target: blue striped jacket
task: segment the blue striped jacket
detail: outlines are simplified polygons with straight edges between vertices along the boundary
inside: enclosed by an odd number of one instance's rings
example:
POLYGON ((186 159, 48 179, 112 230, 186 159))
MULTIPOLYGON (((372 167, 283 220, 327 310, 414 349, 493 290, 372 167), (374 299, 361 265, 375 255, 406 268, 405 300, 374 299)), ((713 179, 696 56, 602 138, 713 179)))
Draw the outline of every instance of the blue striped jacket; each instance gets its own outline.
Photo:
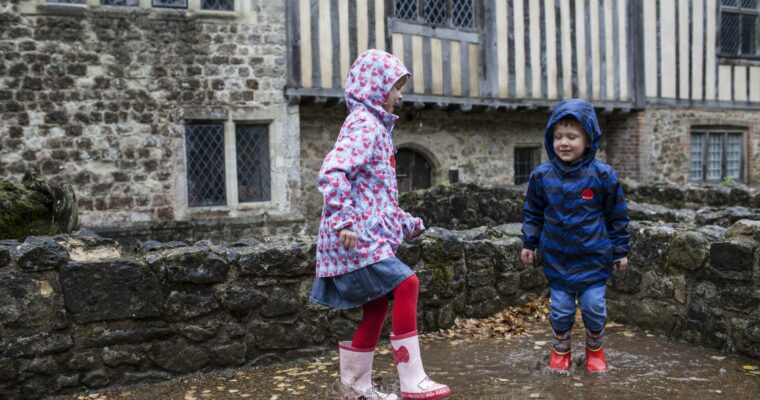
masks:
POLYGON ((561 102, 555 108, 547 124, 545 135, 545 146, 549 160, 538 166, 530 175, 523 216, 523 248, 537 250, 543 261, 544 272, 551 288, 573 292, 605 284, 612 271, 613 262, 627 256, 630 248, 627 228, 629 217, 622 187, 613 168, 595 157, 601 143, 601 132, 593 107, 587 101, 574 99, 561 102), (560 160, 553 149, 553 124, 566 116, 573 116, 579 121, 589 136, 591 145, 581 162, 571 165, 560 160))

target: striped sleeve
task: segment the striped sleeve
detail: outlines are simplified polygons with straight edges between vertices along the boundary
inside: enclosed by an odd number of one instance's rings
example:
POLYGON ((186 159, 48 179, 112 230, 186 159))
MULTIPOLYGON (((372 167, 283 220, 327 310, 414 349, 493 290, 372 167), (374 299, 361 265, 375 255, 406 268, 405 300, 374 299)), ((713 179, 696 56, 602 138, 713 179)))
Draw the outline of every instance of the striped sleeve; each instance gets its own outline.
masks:
POLYGON ((629 239, 630 235, 627 229, 629 222, 629 215, 621 184, 614 170, 611 170, 608 178, 605 183, 606 192, 604 202, 604 209, 606 227, 613 246, 613 260, 618 260, 627 256, 630 250, 629 239))
POLYGON ((544 210, 546 206, 546 202, 544 198, 541 183, 542 174, 534 171, 530 175, 523 211, 522 242, 523 240, 523 247, 532 250, 538 248, 540 236, 544 221, 544 210))

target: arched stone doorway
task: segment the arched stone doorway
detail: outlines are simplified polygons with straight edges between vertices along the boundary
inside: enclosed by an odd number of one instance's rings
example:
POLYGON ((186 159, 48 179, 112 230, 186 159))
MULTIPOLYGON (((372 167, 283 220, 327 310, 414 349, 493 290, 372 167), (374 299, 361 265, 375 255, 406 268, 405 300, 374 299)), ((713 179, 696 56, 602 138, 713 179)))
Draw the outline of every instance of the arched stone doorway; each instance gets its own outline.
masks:
POLYGON ((396 156, 396 163, 397 161, 396 171, 398 186, 400 192, 406 192, 414 190, 429 188, 432 183, 432 167, 430 162, 420 153, 409 148, 398 149, 396 156))

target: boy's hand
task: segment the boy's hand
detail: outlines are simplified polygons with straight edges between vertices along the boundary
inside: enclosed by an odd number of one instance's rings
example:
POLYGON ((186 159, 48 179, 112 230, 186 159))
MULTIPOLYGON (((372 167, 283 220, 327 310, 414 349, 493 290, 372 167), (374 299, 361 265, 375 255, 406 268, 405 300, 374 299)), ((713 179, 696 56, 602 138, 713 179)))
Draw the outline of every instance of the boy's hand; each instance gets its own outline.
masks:
POLYGON ((347 228, 343 228, 339 233, 339 242, 347 249, 353 249, 356 245, 358 239, 358 235, 354 232, 347 228))
POLYGON ((534 261, 535 255, 533 250, 523 248, 521 252, 521 260, 524 265, 528 266, 532 266, 534 261))
POLYGON ((616 272, 622 272, 626 270, 628 265, 628 262, 627 257, 623 257, 623 258, 614 262, 613 266, 613 270, 616 272))

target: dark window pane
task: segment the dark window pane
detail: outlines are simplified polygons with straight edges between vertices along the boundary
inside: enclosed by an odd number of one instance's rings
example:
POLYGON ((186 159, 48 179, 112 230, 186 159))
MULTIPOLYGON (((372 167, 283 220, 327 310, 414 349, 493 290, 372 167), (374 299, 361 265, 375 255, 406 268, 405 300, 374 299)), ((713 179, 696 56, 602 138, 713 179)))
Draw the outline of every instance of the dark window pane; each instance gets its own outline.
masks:
POLYGON ((203 10, 226 11, 234 11, 234 0, 201 0, 201 7, 203 10))
POLYGON ((473 27, 474 16, 473 15, 473 0, 453 0, 452 5, 452 22, 454 27, 463 27, 468 28, 473 27))
POLYGON ((721 4, 723 5, 730 6, 736 6, 736 0, 721 0, 721 4))
POLYGON ((86 0, 48 0, 45 2, 50 3, 69 4, 86 4, 86 0))
POLYGON ((757 0, 742 0, 741 6, 747 8, 753 9, 757 8, 757 0))
POLYGON ((185 129, 186 137, 188 204, 192 206, 203 206, 226 205, 226 200, 224 151, 224 129, 222 124, 188 124, 185 129))
POLYGON ((540 147, 519 147, 514 149, 514 183, 519 184, 526 183, 533 169, 538 165, 540 147))
POLYGON ((394 7, 394 14, 396 18, 402 19, 406 20, 417 21, 418 13, 418 0, 395 0, 394 7))
POLYGON ((268 126, 264 125, 242 125, 236 127, 237 172, 238 176, 238 198, 241 203, 246 202, 267 201, 271 200, 270 179, 270 160, 268 126))
POLYGON ((160 8, 187 8, 187 0, 152 0, 153 7, 160 8))
POLYGON ((742 15, 742 21, 741 28, 742 32, 741 39, 741 54, 746 55, 756 55, 757 20, 758 17, 751 15, 742 15))
POLYGON ((721 49, 721 53, 732 55, 738 54, 739 48, 740 33, 739 30, 739 15, 734 13, 724 12, 723 11, 721 19, 721 29, 720 33, 721 49))
POLYGON ((103 5, 118 6, 139 6, 139 0, 101 0, 101 4, 103 5))
POLYGON ((446 24, 447 20, 447 0, 425 0, 425 21, 432 24, 442 25, 446 24))

